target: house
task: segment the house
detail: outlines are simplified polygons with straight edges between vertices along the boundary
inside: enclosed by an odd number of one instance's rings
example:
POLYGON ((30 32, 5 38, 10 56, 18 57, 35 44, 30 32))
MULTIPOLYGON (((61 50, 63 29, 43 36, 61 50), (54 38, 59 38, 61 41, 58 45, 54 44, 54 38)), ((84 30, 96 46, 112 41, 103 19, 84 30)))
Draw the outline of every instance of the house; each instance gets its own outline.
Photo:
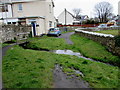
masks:
POLYGON ((49 28, 54 27, 54 21, 55 23, 54 14, 54 4, 53 0, 18 0, 20 1, 16 0, 12 0, 13 10, 13 17, 17 18, 19 19, 18 23, 21 24, 32 24, 33 26, 33 32, 35 37, 37 35, 38 36, 42 34, 47 34, 49 29, 49 28))
POLYGON ((118 3, 118 15, 120 15, 120 0, 118 3))
POLYGON ((70 12, 65 9, 57 18, 58 18, 58 23, 64 25, 72 25, 73 23, 74 17, 70 12))
POLYGON ((118 18, 117 23, 120 27, 120 0, 118 3, 118 18))
POLYGON ((58 24, 67 25, 73 25, 80 24, 84 21, 88 20, 90 18, 86 15, 79 15, 79 17, 76 17, 71 13, 65 9, 58 17, 58 24))
POLYGON ((19 20, 17 18, 13 18, 13 14, 12 7, 11 0, 0 0, 0 23, 3 24, 3 23, 6 24, 14 24, 19 20))
POLYGON ((83 22, 89 19, 90 18, 86 15, 80 15, 80 19, 76 20, 75 18, 73 22, 74 25, 78 25, 81 24, 81 26, 83 22))
POLYGON ((8 19, 8 17, 5 19, 9 20, 15 18, 13 19, 17 19, 16 23, 21 24, 26 24, 31 25, 31 23, 33 27, 32 30, 33 36, 40 36, 42 34, 47 34, 49 29, 50 28, 55 26, 54 23, 55 25, 54 21, 55 23, 54 14, 54 8, 55 6, 53 0, 11 0, 10 5, 11 3, 12 11, 12 15, 11 19, 10 16, 8 19))

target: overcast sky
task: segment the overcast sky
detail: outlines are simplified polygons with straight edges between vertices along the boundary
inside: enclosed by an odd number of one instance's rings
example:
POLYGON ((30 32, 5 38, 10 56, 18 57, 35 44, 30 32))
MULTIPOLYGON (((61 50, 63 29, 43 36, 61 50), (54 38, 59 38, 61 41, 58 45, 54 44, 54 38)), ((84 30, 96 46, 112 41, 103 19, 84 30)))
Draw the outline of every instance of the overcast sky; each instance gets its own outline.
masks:
POLYGON ((90 17, 94 17, 94 6, 98 3, 104 1, 109 2, 113 7, 113 12, 116 16, 118 13, 118 3, 120 0, 54 0, 55 6, 54 13, 55 11, 55 17, 59 17, 58 16, 64 9, 65 7, 69 12, 73 13, 72 9, 73 10, 75 8, 79 8, 83 11, 81 11, 81 15, 88 15, 90 17))

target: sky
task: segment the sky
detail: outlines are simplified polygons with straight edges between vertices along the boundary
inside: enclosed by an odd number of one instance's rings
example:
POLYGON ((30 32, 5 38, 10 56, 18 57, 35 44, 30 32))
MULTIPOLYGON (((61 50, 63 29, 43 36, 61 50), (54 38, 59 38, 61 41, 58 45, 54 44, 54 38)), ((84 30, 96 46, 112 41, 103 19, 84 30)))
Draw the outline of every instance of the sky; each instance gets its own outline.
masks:
POLYGON ((118 13, 118 3, 120 0, 54 0, 55 6, 54 11, 55 17, 57 17, 61 14, 59 13, 63 13, 61 12, 64 11, 65 7, 69 12, 73 13, 73 9, 76 8, 80 8, 81 10, 81 15, 88 15, 90 17, 94 17, 95 13, 94 10, 94 6, 98 3, 104 1, 109 2, 113 7, 113 12, 116 16, 118 13))

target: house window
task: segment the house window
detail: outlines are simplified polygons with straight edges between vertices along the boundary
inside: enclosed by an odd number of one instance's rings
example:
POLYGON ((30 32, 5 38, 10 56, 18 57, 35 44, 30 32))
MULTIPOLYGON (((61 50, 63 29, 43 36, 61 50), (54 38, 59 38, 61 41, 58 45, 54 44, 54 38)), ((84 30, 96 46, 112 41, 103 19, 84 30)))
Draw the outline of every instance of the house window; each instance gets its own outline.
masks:
POLYGON ((52 27, 52 21, 49 21, 49 27, 52 27))
POLYGON ((16 24, 16 22, 12 22, 12 24, 16 24))
POLYGON ((7 24, 11 24, 11 22, 7 22, 7 24))
POLYGON ((50 4, 49 6, 49 12, 51 13, 52 12, 52 8, 50 4))
POLYGON ((22 9, 22 4, 18 4, 18 10, 21 11, 22 11, 23 7, 22 9))
POLYGON ((1 11, 4 12, 8 12, 8 6, 6 5, 2 5, 4 6, 0 6, 0 13, 1 11))

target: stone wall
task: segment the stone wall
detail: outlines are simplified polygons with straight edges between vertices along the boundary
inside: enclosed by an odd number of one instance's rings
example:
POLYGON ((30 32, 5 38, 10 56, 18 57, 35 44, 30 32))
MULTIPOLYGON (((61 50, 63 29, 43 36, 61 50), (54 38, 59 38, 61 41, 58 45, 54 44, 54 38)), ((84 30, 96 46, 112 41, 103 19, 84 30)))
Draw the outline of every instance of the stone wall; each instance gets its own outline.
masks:
POLYGON ((79 35, 90 39, 100 43, 105 46, 106 46, 109 51, 116 55, 120 56, 120 47, 116 46, 115 41, 115 39, 113 35, 108 34, 104 34, 92 32, 80 30, 81 29, 77 29, 75 30, 76 34, 78 34, 79 35))
POLYGON ((26 39, 28 35, 31 30, 31 27, 30 26, 20 25, 1 25, 0 28, 0 34, 1 38, 0 36, 0 42, 4 43, 5 42, 13 40, 26 39))

